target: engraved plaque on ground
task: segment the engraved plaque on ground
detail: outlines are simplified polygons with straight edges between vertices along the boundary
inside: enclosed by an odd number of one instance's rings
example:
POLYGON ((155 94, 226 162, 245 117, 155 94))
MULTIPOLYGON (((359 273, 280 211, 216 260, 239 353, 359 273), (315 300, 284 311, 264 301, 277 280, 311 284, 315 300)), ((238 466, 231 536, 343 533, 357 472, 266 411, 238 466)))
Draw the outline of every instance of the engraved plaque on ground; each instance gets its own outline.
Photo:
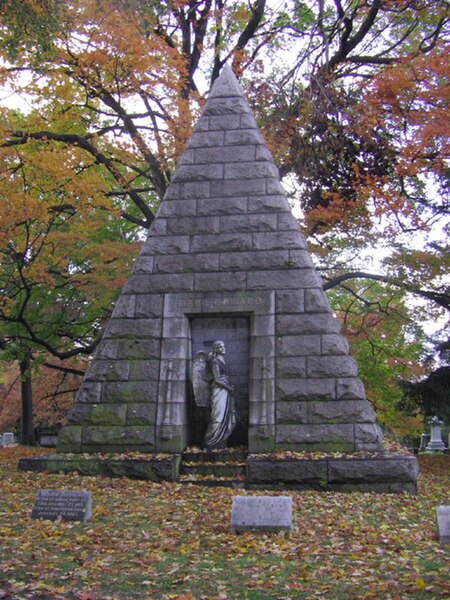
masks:
POLYGON ((292 498, 288 496, 233 496, 230 525, 232 533, 251 530, 256 531, 292 531, 292 498))
POLYGON ((82 490, 44 490, 39 490, 32 512, 31 517, 36 519, 43 518, 41 519, 55 520, 59 517, 65 520, 86 522, 92 516, 92 507, 91 492, 82 490))

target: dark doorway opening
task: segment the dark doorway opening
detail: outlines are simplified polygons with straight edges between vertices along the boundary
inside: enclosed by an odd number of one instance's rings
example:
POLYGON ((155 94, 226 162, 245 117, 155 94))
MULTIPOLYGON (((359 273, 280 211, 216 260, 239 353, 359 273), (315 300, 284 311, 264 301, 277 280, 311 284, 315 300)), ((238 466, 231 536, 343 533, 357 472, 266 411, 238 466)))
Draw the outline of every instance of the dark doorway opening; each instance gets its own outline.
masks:
MULTIPOLYGON (((191 345, 191 356, 194 357, 199 351, 210 352, 214 341, 222 340, 227 348, 225 357, 230 379, 234 386, 234 397, 237 414, 237 422, 236 427, 228 441, 228 447, 248 445, 249 401, 249 318, 240 316, 234 317, 217 315, 208 317, 196 317, 190 319, 191 345)), ((188 406, 189 444, 201 446, 203 438, 209 419, 209 409, 197 407, 193 399, 192 389, 189 385, 188 406)))

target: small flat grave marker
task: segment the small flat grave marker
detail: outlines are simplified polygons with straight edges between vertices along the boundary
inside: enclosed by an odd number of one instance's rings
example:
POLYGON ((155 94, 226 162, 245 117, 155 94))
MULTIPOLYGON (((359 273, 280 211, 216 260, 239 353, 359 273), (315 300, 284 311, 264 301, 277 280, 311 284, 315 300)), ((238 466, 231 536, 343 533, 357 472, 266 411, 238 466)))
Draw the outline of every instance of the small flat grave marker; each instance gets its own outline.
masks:
POLYGON ((437 520, 439 536, 439 542, 442 544, 450 544, 450 506, 441 505, 436 507, 437 520))
POLYGON ((231 520, 230 524, 232 533, 243 531, 253 530, 254 531, 292 531, 292 498, 289 496, 235 496, 232 501, 231 520))
POLYGON ((45 489, 39 491, 33 508, 31 517, 35 519, 43 518, 41 519, 55 520, 59 517, 71 521, 81 521, 86 522, 92 515, 92 505, 91 492, 82 490, 51 490, 45 489))

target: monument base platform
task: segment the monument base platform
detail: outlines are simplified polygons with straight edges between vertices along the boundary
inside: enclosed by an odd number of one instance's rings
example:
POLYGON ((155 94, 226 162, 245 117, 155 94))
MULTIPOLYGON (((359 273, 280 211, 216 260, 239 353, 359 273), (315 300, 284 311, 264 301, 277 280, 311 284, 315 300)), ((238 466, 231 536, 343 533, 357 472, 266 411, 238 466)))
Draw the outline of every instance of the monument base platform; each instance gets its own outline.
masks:
POLYGON ((166 481, 199 485, 240 487, 248 489, 297 490, 313 489, 323 491, 350 492, 354 491, 386 493, 416 493, 419 468, 416 456, 386 453, 375 453, 326 455, 317 458, 295 457, 280 458, 275 456, 252 454, 242 456, 232 452, 223 452, 220 457, 215 453, 202 453, 192 453, 165 455, 141 455, 137 456, 56 454, 24 458, 19 461, 18 470, 58 473, 77 472, 83 475, 99 475, 118 476, 159 482, 166 481))
POLYGON ((419 471, 417 459, 411 455, 405 455, 385 453, 370 453, 363 457, 355 455, 325 456, 321 458, 293 458, 279 459, 260 457, 256 455, 249 455, 247 459, 247 486, 253 489, 312 489, 326 491, 349 492, 354 491, 388 493, 396 493, 405 492, 413 494, 417 493, 417 482, 419 471))
POLYGON ((18 470, 57 473, 77 472, 82 475, 94 476, 99 475, 105 475, 113 477, 128 477, 132 479, 147 480, 158 482, 165 481, 177 481, 179 471, 180 455, 155 455, 129 456, 116 454, 106 455, 94 454, 90 455, 82 454, 50 454, 38 456, 28 457, 20 459, 18 465, 18 470))

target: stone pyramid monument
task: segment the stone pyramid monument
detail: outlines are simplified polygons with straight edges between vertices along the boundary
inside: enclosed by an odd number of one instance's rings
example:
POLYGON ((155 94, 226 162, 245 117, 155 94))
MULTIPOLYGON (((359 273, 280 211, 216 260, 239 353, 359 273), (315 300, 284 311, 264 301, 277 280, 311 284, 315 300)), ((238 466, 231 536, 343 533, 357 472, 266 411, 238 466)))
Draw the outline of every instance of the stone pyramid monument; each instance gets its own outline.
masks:
POLYGON ((295 218, 291 214, 276 168, 253 117, 240 86, 229 67, 224 67, 182 156, 169 187, 76 398, 75 405, 59 437, 58 452, 79 453, 137 451, 153 453, 181 453, 189 444, 198 443, 203 416, 192 401, 190 378, 192 357, 200 349, 208 350, 215 339, 225 340, 230 369, 234 378, 239 422, 229 444, 245 445, 251 453, 265 453, 280 450, 381 451, 382 434, 357 373, 357 367, 328 302, 295 218))

